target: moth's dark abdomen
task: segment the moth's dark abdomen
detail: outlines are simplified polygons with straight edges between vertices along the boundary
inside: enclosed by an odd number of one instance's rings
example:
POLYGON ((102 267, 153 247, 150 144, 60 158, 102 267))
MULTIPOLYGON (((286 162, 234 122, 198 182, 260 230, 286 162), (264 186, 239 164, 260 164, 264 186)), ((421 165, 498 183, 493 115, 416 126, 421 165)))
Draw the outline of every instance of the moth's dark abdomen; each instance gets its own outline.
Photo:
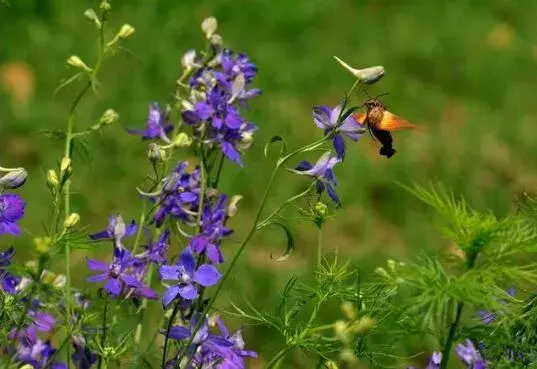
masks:
POLYGON ((392 157, 397 151, 393 148, 393 139, 389 131, 380 130, 372 128, 372 132, 373 134, 381 144, 382 146, 380 149, 379 154, 388 158, 392 157))

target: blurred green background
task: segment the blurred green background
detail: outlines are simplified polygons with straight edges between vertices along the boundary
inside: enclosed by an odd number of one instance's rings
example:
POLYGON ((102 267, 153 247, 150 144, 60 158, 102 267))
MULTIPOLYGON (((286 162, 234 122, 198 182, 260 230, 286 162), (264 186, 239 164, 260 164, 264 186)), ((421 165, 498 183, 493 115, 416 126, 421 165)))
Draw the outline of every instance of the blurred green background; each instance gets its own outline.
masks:
MULTIPOLYGON (((431 213, 397 184, 440 182, 480 209, 491 208, 498 216, 514 210, 514 194, 536 188, 537 144, 535 91, 537 59, 537 2, 529 0, 449 1, 385 1, 271 0, 229 1, 113 1, 107 37, 111 38, 123 23, 131 23, 137 31, 124 45, 134 54, 120 53, 105 63, 97 95, 84 99, 75 123, 79 129, 94 124, 105 109, 114 108, 120 115, 120 123, 90 138, 88 154, 75 156, 73 207, 92 231, 104 228, 109 213, 119 211, 127 218, 138 217, 140 204, 134 188, 150 169, 145 156, 146 145, 124 131, 126 127, 144 126, 149 101, 171 102, 175 81, 180 73, 180 58, 187 49, 203 47, 204 40, 198 24, 210 14, 219 19, 219 31, 230 48, 247 53, 260 69, 256 83, 264 92, 246 115, 260 128, 242 169, 228 165, 220 188, 229 194, 239 193, 245 196, 238 217, 232 224, 237 231, 233 239, 240 240, 258 203, 274 159, 263 158, 262 144, 275 133, 286 137, 291 147, 310 142, 321 134, 312 124, 311 107, 315 104, 335 105, 354 80, 331 57, 335 54, 357 68, 380 64, 386 68, 386 77, 369 90, 370 94, 391 93, 383 99, 391 111, 427 128, 426 132, 395 133, 396 156, 388 160, 378 155, 378 147, 368 136, 349 147, 348 158, 336 170, 343 207, 325 229, 325 247, 355 261, 364 270, 372 270, 389 258, 407 259, 425 250, 449 250, 450 245, 437 235, 431 213)), ((0 4, 2 44, 0 51, 0 161, 2 166, 25 166, 31 175, 21 194, 29 201, 23 225, 32 236, 40 235, 51 203, 43 174, 62 157, 62 143, 43 136, 42 129, 64 129, 69 107, 80 86, 72 85, 53 96, 59 81, 73 72, 64 61, 74 53, 90 64, 97 49, 97 30, 81 15, 86 8, 99 6, 95 1, 12 0, 8 6, 0 4)), ((223 296, 241 302, 244 295, 260 307, 268 305, 291 274, 310 275, 315 258, 315 230, 311 225, 290 221, 297 240, 297 250, 286 263, 274 263, 269 255, 281 250, 281 235, 269 232, 255 237, 223 296)), ((246 329, 247 345, 268 358, 280 347, 273 331, 257 328, 246 329)), ((307 186, 305 179, 282 172, 268 205, 274 206, 307 186)), ((16 240, 1 238, 2 248, 13 242, 22 258, 31 248, 31 236, 16 240)), ((77 281, 86 276, 82 254, 76 256, 77 281)), ((288 367, 309 367, 298 353, 288 361, 288 367)), ((94 255, 110 253, 107 244, 96 247, 94 255)), ((228 256, 236 249, 236 241, 226 245, 228 256)), ((410 344, 409 354, 424 347, 410 344)))

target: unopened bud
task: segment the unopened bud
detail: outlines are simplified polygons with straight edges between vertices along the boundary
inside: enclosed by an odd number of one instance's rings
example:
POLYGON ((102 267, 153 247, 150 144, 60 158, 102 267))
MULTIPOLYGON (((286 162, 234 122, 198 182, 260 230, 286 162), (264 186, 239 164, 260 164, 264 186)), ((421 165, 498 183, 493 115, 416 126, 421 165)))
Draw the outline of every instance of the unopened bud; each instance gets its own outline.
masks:
POLYGON ((387 262, 388 268, 389 268, 391 272, 395 273, 396 271, 396 262, 392 259, 388 259, 387 262))
POLYGON ((165 159, 165 150, 161 149, 159 145, 155 143, 151 143, 148 147, 147 155, 150 161, 154 164, 161 162, 165 159))
POLYGON ((358 360, 352 349, 346 348, 340 352, 340 360, 348 364, 355 364, 358 360))
POLYGON ((124 24, 120 29, 120 30, 117 35, 120 39, 125 39, 129 37, 135 32, 135 28, 132 26, 128 24, 124 24))
POLYGON ((52 245, 52 239, 49 237, 37 237, 35 238, 34 238, 33 242, 38 253, 44 254, 48 253, 52 245))
POLYGON ((72 228, 78 224, 80 220, 80 215, 77 213, 72 213, 65 219, 64 224, 64 228, 68 229, 72 228))
POLYGON ((213 34, 210 38, 210 40, 209 41, 212 46, 218 49, 222 47, 223 45, 223 39, 220 35, 216 34, 213 34))
POLYGON ((9 189, 14 189, 18 188, 24 184, 27 178, 28 174, 24 168, 17 168, 11 171, 6 174, 0 178, 0 186, 9 189))
POLYGON ((47 186, 48 184, 49 188, 54 189, 58 187, 59 185, 59 181, 58 176, 55 170, 51 169, 47 171, 47 186))
POLYGON ((84 13, 84 16, 89 20, 95 24, 98 29, 100 29, 102 25, 100 20, 98 16, 94 10, 90 8, 91 9, 87 9, 84 13))
POLYGON ((55 288, 60 289, 64 288, 66 284, 66 276, 62 274, 60 274, 56 276, 56 277, 52 283, 52 284, 55 288))
POLYGON ((41 272, 40 281, 44 284, 52 284, 52 283, 56 277, 56 274, 52 272, 47 270, 43 270, 42 274, 41 272))
POLYGON ((339 369, 337 363, 331 360, 329 361, 327 361, 324 365, 325 369, 339 369))
POLYGON ((119 119, 119 115, 115 110, 111 109, 106 109, 103 113, 99 121, 100 124, 106 125, 110 125, 114 123, 119 119))
POLYGON ((190 50, 186 51, 181 60, 182 67, 188 70, 192 69, 197 66, 196 63, 196 51, 192 49, 190 50))
POLYGON ((227 212, 228 217, 231 218, 235 216, 238 210, 238 204, 241 199, 242 201, 243 196, 241 195, 235 195, 231 197, 228 207, 227 212))
POLYGON ((18 369, 34 369, 34 366, 29 364, 26 364, 22 366, 18 369))
POLYGON ((363 69, 357 69, 350 66, 346 63, 336 56, 334 56, 337 62, 341 65, 357 78, 359 82, 366 84, 372 84, 378 81, 384 76, 385 72, 384 67, 380 66, 376 66, 370 67, 363 69))
POLYGON ((351 331, 356 334, 361 334, 368 331, 369 330, 373 327, 375 323, 374 319, 368 316, 362 316, 358 321, 354 322, 350 328, 351 331))
POLYGON ((109 2, 106 0, 102 0, 100 4, 100 9, 104 12, 109 12, 111 10, 111 6, 109 2))
POLYGON ((69 57, 67 61, 67 64, 79 69, 82 69, 86 71, 90 72, 93 70, 85 64, 78 56, 74 55, 73 55, 69 57))
POLYGON ((217 19, 214 17, 208 17, 203 20, 201 24, 201 28, 202 30, 205 34, 208 40, 209 39, 210 39, 216 31, 218 26, 217 19))
POLYGON ((381 276, 386 278, 390 278, 389 274, 387 272, 384 268, 380 267, 379 267, 375 269, 375 273, 381 276))
POLYGON ((350 338, 349 334, 348 333, 347 324, 345 321, 339 320, 334 323, 334 332, 336 336, 341 342, 345 343, 349 342, 350 338))
POLYGON ((72 172, 71 164, 71 160, 69 157, 65 157, 61 160, 60 167, 60 171, 62 179, 63 179, 70 176, 72 172))
POLYGON ((192 140, 186 133, 182 132, 177 135, 173 138, 172 145, 176 147, 187 147, 191 145, 192 144, 192 140))
POLYGON ((350 301, 346 301, 342 303, 341 308, 342 311, 346 318, 351 321, 356 319, 356 310, 353 303, 349 302, 350 301))
POLYGON ((38 263, 34 260, 28 260, 25 264, 26 269, 31 273, 37 273, 38 269, 38 263))
POLYGON ((254 132, 252 131, 246 131, 241 134, 241 139, 238 143, 237 147, 241 150, 247 150, 252 144, 254 140, 254 136, 253 138, 254 132))

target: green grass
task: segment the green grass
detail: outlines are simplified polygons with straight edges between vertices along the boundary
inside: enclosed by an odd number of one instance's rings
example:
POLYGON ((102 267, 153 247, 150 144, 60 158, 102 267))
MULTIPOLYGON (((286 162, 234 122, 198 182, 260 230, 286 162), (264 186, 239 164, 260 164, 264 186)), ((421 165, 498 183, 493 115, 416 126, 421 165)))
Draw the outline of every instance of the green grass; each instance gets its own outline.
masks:
MULTIPOLYGON (((122 116, 119 124, 90 139, 88 154, 76 156, 73 205, 91 231, 102 228, 111 212, 120 211, 129 218, 138 216, 135 186, 149 169, 145 159, 145 145, 125 133, 124 128, 143 125, 149 101, 170 102, 183 51, 201 46, 204 41, 198 25, 205 16, 217 16, 221 33, 230 47, 248 53, 259 68, 258 86, 264 91, 247 116, 261 128, 243 169, 227 166, 221 190, 245 195, 240 214, 234 224, 239 240, 257 204, 273 163, 262 156, 263 142, 276 133, 288 138, 290 147, 310 142, 321 133, 312 125, 311 106, 315 104, 336 104, 353 80, 332 58, 333 54, 358 67, 380 64, 386 68, 386 76, 369 94, 391 92, 384 100, 391 111, 427 128, 427 133, 397 133, 394 141, 398 153, 389 161, 377 155, 378 148, 368 137, 350 147, 347 160, 336 171, 344 207, 327 227, 325 247, 357 260, 365 270, 372 270, 387 257, 406 258, 424 250, 443 249, 449 246, 437 236, 426 207, 396 184, 440 182, 467 198, 476 208, 490 208, 500 216, 514 209, 513 195, 521 191, 532 191, 537 185, 537 138, 534 87, 537 83, 537 26, 533 16, 537 11, 537 2, 526 0, 516 2, 501 0, 484 2, 415 0, 404 3, 385 1, 270 0, 234 1, 132 1, 114 2, 108 38, 124 23, 131 23, 137 31, 126 44, 134 56, 123 53, 106 62, 97 95, 83 100, 76 124, 78 128, 92 125, 106 108, 112 107, 122 116)), ((88 1, 44 1, 12 0, 9 6, 1 4, 3 42, 0 51, 0 65, 14 61, 27 62, 35 76, 35 92, 25 106, 14 106, 8 93, 2 92, 0 104, 0 153, 2 166, 26 166, 31 176, 22 193, 29 203, 23 225, 37 236, 48 213, 49 199, 43 176, 61 155, 63 145, 44 136, 40 131, 65 127, 69 106, 79 86, 70 86, 53 96, 54 89, 70 72, 64 61, 74 53, 89 63, 96 47, 96 34, 81 12, 97 3, 88 1)), ((230 297, 240 301, 242 293, 262 307, 293 273, 308 274, 315 260, 315 232, 310 225, 292 223, 297 239, 297 251, 285 265, 270 260, 270 253, 279 251, 281 241, 277 233, 262 233, 254 239, 227 290, 230 297)), ((305 180, 284 172, 269 203, 275 205, 308 185, 305 180)), ((265 330, 254 328, 248 330, 248 345, 266 354, 278 349, 265 330)), ((31 247, 30 236, 13 243, 22 257, 31 247)), ((95 254, 108 252, 108 245, 95 249, 95 254)), ((237 247, 232 242, 228 247, 228 256, 237 247)), ((2 247, 14 240, 3 238, 2 247)), ((293 365, 299 366, 299 355, 293 365)))

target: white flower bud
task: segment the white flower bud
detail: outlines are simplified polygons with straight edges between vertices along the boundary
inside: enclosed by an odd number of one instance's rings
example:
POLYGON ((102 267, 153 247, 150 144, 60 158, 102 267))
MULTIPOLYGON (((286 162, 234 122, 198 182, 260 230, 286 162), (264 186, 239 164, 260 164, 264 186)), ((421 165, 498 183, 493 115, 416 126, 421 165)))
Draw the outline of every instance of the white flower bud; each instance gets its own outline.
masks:
POLYGON ((67 61, 67 64, 79 69, 86 70, 84 71, 90 72, 93 70, 85 64, 78 56, 74 55, 73 55, 69 57, 67 61))
POLYGON ((119 31, 117 35, 117 37, 121 39, 125 39, 129 37, 135 32, 135 28, 129 24, 123 24, 119 31))
POLYGON ((56 189, 59 185, 59 181, 58 176, 55 170, 51 169, 47 171, 47 185, 48 185, 50 189, 56 189))
POLYGON ((0 178, 0 186, 9 189, 15 189, 23 185, 27 178, 28 174, 24 168, 17 168, 11 171, 6 174, 0 178))
POLYGON ((69 229, 75 226, 79 223, 80 219, 80 215, 77 213, 72 213, 65 219, 64 224, 64 228, 69 229))
POLYGON ((214 17, 208 17, 202 21, 201 26, 202 31, 204 32, 207 38, 209 40, 216 31, 218 26, 217 19, 214 17))
POLYGON ((350 66, 346 63, 336 56, 334 56, 335 60, 357 78, 361 83, 368 84, 372 84, 378 81, 384 76, 385 72, 384 67, 380 66, 375 66, 363 69, 357 69, 350 66))
POLYGON ((71 164, 71 160, 69 157, 65 157, 61 160, 60 167, 60 171, 62 179, 63 179, 70 176, 72 172, 71 164))
POLYGON ((85 11, 84 14, 85 17, 96 25, 97 29, 100 29, 102 25, 100 20, 98 16, 94 10, 90 8, 85 11))
POLYGON ((238 210, 238 206, 237 206, 239 201, 242 200, 243 196, 241 195, 235 195, 231 197, 228 207, 227 212, 228 217, 231 218, 235 216, 238 210))

